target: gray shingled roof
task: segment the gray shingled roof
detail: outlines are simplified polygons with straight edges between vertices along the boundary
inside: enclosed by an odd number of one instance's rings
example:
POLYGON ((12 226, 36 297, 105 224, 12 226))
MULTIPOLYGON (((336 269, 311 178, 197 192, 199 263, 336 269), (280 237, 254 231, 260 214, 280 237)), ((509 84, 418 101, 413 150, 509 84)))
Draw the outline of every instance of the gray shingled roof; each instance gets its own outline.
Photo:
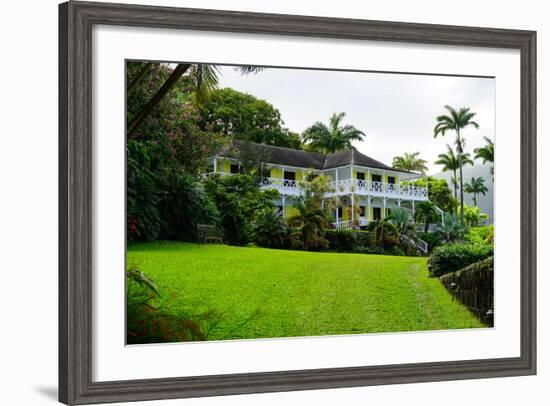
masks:
MULTIPOLYGON (((386 165, 361 153, 354 148, 344 151, 326 154, 315 152, 248 142, 238 141, 234 141, 215 155, 224 157, 237 159, 239 149, 246 148, 250 148, 252 153, 257 153, 267 163, 322 170, 351 165, 363 166, 373 168, 397 171, 386 165)), ((396 170, 403 172, 408 171, 396 170)))

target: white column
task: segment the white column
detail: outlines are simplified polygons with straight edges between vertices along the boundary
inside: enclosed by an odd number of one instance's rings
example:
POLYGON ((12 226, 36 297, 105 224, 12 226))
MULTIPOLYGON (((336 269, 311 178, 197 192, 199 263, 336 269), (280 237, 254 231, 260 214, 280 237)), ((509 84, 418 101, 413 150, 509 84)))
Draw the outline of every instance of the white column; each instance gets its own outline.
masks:
POLYGON ((386 197, 384 197, 383 200, 383 214, 382 219, 386 218, 386 197))
MULTIPOLYGON (((397 178, 396 189, 399 194, 401 193, 400 184, 400 174, 398 171, 397 176, 397 178)), ((399 203, 401 202, 399 201, 398 201, 399 203)))
POLYGON ((217 157, 214 157, 213 167, 214 169, 214 173, 218 172, 217 171, 217 157))
POLYGON ((399 199, 398 198, 397 202, 399 209, 401 206, 401 200, 399 199))
POLYGON ((366 220, 370 221, 372 220, 371 213, 371 196, 367 196, 367 207, 366 220))
POLYGON ((282 203, 283 209, 283 218, 286 219, 286 211, 285 207, 286 195, 282 195, 282 201, 283 205, 282 203))
POLYGON ((412 200, 412 215, 413 221, 414 223, 415 213, 415 202, 416 201, 412 200))
POLYGON ((352 192, 351 197, 351 223, 353 227, 354 221, 354 195, 352 192))

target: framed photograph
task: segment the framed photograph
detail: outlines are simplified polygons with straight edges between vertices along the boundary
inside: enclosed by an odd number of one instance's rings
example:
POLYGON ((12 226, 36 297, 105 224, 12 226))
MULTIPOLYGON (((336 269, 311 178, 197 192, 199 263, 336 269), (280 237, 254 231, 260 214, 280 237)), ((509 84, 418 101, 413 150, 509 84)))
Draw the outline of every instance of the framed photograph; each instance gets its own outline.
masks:
POLYGON ((68 405, 525 375, 536 374, 536 32, 526 31, 84 2, 61 3, 59 11, 59 186, 60 251, 59 400, 68 405))

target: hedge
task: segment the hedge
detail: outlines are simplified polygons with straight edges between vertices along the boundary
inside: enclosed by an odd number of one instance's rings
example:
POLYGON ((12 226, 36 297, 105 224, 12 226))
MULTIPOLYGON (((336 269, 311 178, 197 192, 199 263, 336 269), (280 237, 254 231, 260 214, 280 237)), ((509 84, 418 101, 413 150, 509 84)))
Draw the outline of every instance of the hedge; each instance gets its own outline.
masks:
POLYGON ((417 233, 417 237, 421 239, 427 243, 429 252, 433 252, 433 250, 437 247, 442 245, 443 243, 442 239, 440 237, 437 233, 429 232, 431 233, 425 233, 421 232, 423 233, 417 233))
POLYGON ((488 245, 484 246, 462 243, 445 245, 435 248, 428 261, 428 267, 431 277, 439 277, 445 274, 453 272, 466 267, 476 262, 480 261, 493 255, 493 247, 488 245))
POLYGON ((494 325, 493 313, 494 305, 494 265, 493 256, 480 261, 458 271, 444 275, 440 279, 444 286, 450 291, 452 295, 467 307, 484 322, 491 327, 494 325))
POLYGON ((372 234, 373 233, 355 230, 327 230, 325 233, 325 237, 329 242, 329 249, 334 251, 343 252, 353 252, 359 247, 366 247, 372 245, 372 234))

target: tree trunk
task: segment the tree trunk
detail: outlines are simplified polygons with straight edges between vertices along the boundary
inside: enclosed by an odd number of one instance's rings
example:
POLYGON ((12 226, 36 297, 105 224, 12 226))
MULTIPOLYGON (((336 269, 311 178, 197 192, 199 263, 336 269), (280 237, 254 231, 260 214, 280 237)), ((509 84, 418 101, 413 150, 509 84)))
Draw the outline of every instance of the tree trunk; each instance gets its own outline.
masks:
POLYGON ((464 226, 464 207, 463 184, 463 179, 462 156, 462 144, 460 136, 460 131, 461 130, 457 129, 457 143, 458 161, 459 165, 460 183, 460 196, 461 222, 463 228, 464 226))
POLYGON ((454 171, 453 169, 454 179, 453 183, 454 195, 455 199, 458 199, 458 194, 457 196, 458 190, 457 176, 456 169, 454 171))
POLYGON ((127 136, 129 139, 134 135, 139 127, 143 122, 147 118, 162 99, 173 87, 181 76, 188 70, 191 65, 189 64, 178 64, 172 73, 158 91, 128 125, 127 136))

